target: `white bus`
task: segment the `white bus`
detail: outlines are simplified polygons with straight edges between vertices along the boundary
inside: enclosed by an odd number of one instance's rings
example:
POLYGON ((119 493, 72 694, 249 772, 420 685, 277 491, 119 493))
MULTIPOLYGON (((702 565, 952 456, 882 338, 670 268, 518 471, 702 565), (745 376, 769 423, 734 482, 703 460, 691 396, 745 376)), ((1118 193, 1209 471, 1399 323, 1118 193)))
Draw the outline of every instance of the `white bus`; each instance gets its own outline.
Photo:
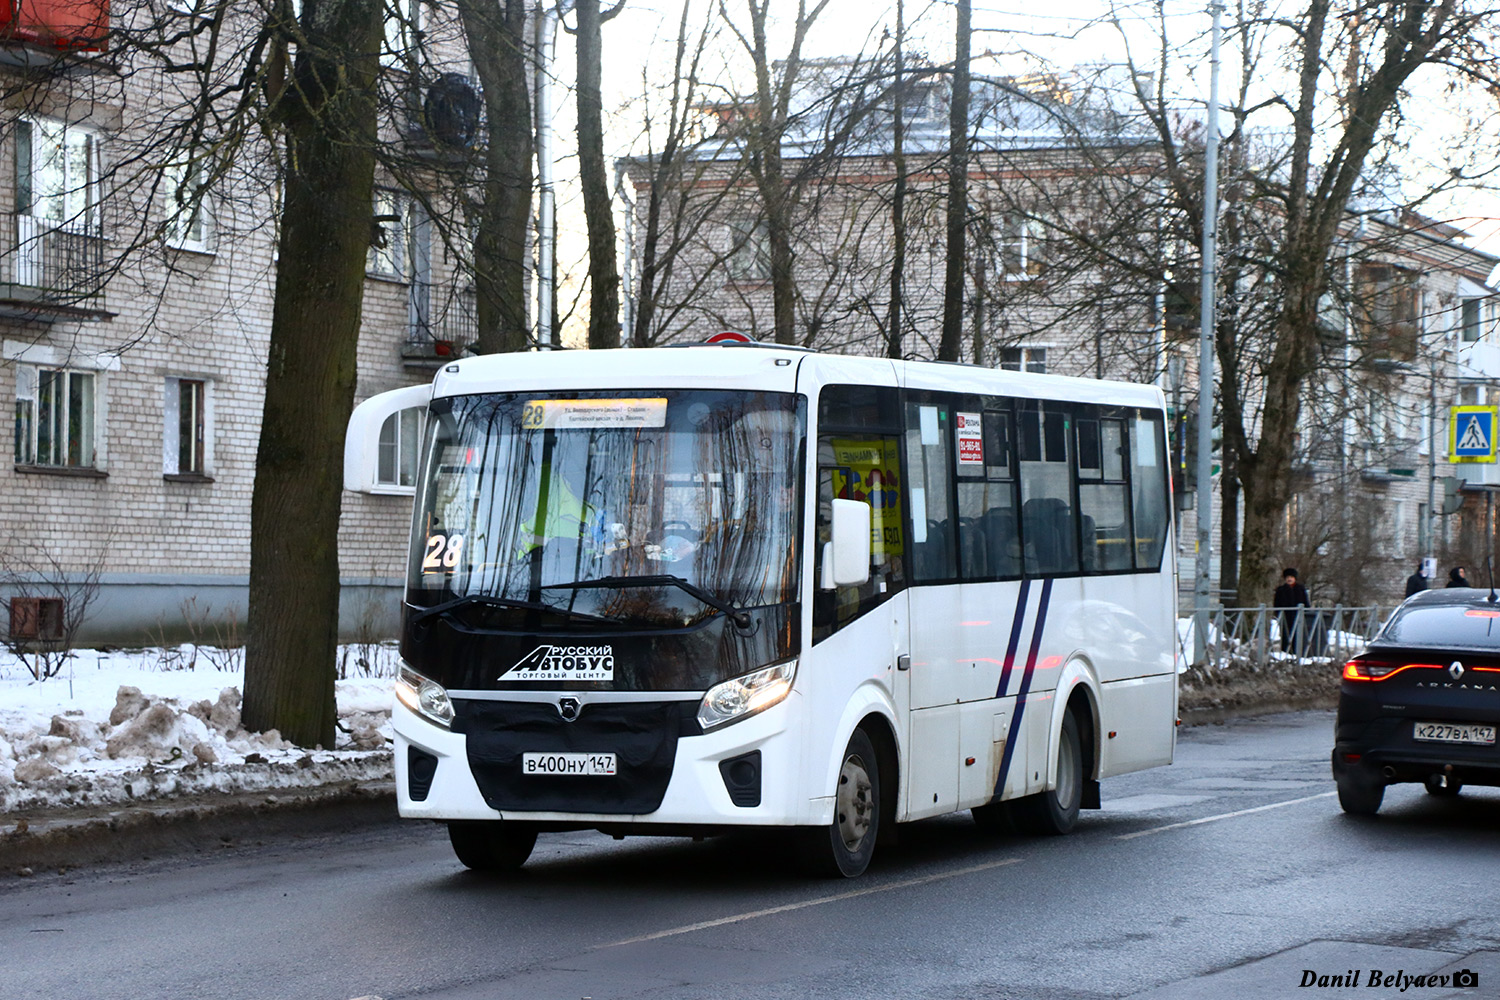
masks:
POLYGON ((373 396, 352 413, 346 450, 346 487, 376 493, 390 474, 397 440, 422 426, 393 729, 400 815, 446 822, 457 857, 472 869, 514 868, 527 860, 539 831, 597 829, 608 834, 708 835, 739 827, 782 828, 808 870, 856 877, 899 824, 969 808, 980 825, 1066 833, 1082 808, 1098 808, 1101 778, 1171 762, 1176 739, 1175 583, 1163 395, 1154 387, 942 364, 827 355, 770 345, 734 344, 641 350, 537 353, 467 358, 445 365, 431 384, 373 396))

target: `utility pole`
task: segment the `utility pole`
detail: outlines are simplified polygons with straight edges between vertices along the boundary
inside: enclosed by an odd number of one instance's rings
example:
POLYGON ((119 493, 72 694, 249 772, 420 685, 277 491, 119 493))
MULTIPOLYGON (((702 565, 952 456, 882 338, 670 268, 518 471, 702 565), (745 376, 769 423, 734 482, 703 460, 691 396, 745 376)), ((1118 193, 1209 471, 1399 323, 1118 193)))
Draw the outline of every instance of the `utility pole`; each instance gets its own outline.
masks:
POLYGON ((1200 351, 1197 443, 1197 547, 1195 561, 1195 663, 1207 663, 1206 637, 1210 605, 1212 536, 1211 458, 1214 385, 1214 330, 1216 282, 1218 121, 1221 18, 1223 7, 1221 0, 1211 2, 1212 22, 1210 76, 1210 94, 1207 111, 1204 169, 1204 205, 1200 299, 1200 351))

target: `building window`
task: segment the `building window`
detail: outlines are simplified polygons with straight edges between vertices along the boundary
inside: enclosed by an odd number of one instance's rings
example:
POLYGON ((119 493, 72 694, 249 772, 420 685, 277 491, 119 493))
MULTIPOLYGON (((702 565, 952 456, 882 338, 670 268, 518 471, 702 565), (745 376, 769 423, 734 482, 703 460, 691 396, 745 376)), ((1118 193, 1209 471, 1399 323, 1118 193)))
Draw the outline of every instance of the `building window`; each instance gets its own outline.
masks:
POLYGON ((163 470, 166 475, 205 477, 211 476, 212 460, 212 432, 210 384, 206 379, 170 377, 165 382, 163 470))
POLYGON ((407 236, 409 229, 410 200, 398 191, 378 189, 374 197, 372 239, 366 268, 370 274, 403 280, 407 278, 408 257, 407 236))
POLYGON ((17 210, 19 214, 42 223, 49 229, 62 228, 96 234, 100 230, 98 140, 96 134, 86 127, 43 118, 20 119, 16 124, 17 178, 17 210))
POLYGON ((1007 214, 999 217, 997 227, 993 235, 995 257, 998 274, 1004 279, 1025 278, 1035 273, 1031 241, 1031 224, 1025 217, 1015 214, 1007 214))
POLYGON ((376 481, 377 485, 405 488, 413 488, 416 480, 423 408, 402 409, 386 419, 380 431, 376 481))
POLYGON ((214 224, 211 198, 208 189, 209 175, 207 167, 202 163, 185 159, 168 165, 163 169, 163 185, 167 219, 167 237, 170 243, 180 248, 207 252, 212 248, 214 224))
POLYGON ((1356 299, 1354 303, 1355 327, 1371 358, 1379 360, 1413 360, 1416 356, 1419 334, 1420 274, 1415 270, 1384 264, 1361 264, 1357 270, 1355 283, 1356 299))
POLYGON ((730 222, 730 244, 728 264, 731 279, 738 281, 767 281, 771 276, 769 233, 768 224, 763 219, 743 219, 730 222))
POLYGON ((1476 298, 1462 299, 1460 308, 1461 340, 1465 342, 1476 342, 1480 340, 1482 332, 1481 319, 1481 312, 1483 300, 1476 298))
POLYGON ((387 4, 384 22, 384 44, 381 55, 382 64, 388 67, 402 67, 411 61, 419 50, 422 28, 422 12, 419 0, 395 0, 387 4))
POLYGON ((1007 370, 1046 374, 1046 363, 1047 348, 1043 347, 1017 347, 1001 349, 1000 368, 1007 370))
POLYGON ((94 468, 97 462, 96 439, 96 404, 97 378, 96 373, 21 365, 17 367, 18 376, 14 440, 16 464, 61 467, 94 468))

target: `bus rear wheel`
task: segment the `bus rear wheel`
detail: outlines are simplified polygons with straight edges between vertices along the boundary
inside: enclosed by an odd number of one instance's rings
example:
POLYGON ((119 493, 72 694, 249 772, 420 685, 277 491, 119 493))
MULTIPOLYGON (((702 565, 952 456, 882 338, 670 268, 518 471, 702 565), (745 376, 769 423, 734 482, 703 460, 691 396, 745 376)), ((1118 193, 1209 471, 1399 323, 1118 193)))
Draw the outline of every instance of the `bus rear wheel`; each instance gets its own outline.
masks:
POLYGON ((1072 710, 1068 709, 1065 713, 1059 740, 1055 788, 1021 799, 1015 803, 1016 821, 1026 832, 1045 835, 1060 835, 1068 833, 1076 823, 1082 799, 1083 781, 1082 743, 1077 723, 1072 710))
POLYGON ((505 821, 449 821, 447 825, 451 845, 460 862, 470 870, 490 872, 506 872, 518 870, 526 862, 533 850, 537 836, 536 828, 505 821))
POLYGON ((798 830, 797 857, 804 872, 819 877, 856 877, 865 871, 872 856, 879 831, 880 813, 880 776, 875 747, 863 729, 856 729, 845 751, 837 780, 834 815, 829 826, 798 830))

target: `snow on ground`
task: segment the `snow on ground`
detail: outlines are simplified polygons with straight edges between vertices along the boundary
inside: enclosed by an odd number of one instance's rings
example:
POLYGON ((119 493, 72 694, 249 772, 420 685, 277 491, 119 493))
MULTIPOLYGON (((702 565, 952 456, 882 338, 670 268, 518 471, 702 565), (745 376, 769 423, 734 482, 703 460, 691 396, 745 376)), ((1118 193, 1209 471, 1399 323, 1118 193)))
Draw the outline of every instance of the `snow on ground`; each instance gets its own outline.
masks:
POLYGON ((244 666, 239 651, 190 646, 130 651, 77 650, 54 677, 38 682, 22 662, 0 650, 0 813, 142 802, 202 793, 256 792, 309 787, 343 781, 388 779, 391 775, 389 716, 396 659, 393 645, 341 647, 339 660, 354 677, 336 682, 339 728, 337 747, 307 751, 292 746, 275 732, 247 733, 239 719, 244 666))

